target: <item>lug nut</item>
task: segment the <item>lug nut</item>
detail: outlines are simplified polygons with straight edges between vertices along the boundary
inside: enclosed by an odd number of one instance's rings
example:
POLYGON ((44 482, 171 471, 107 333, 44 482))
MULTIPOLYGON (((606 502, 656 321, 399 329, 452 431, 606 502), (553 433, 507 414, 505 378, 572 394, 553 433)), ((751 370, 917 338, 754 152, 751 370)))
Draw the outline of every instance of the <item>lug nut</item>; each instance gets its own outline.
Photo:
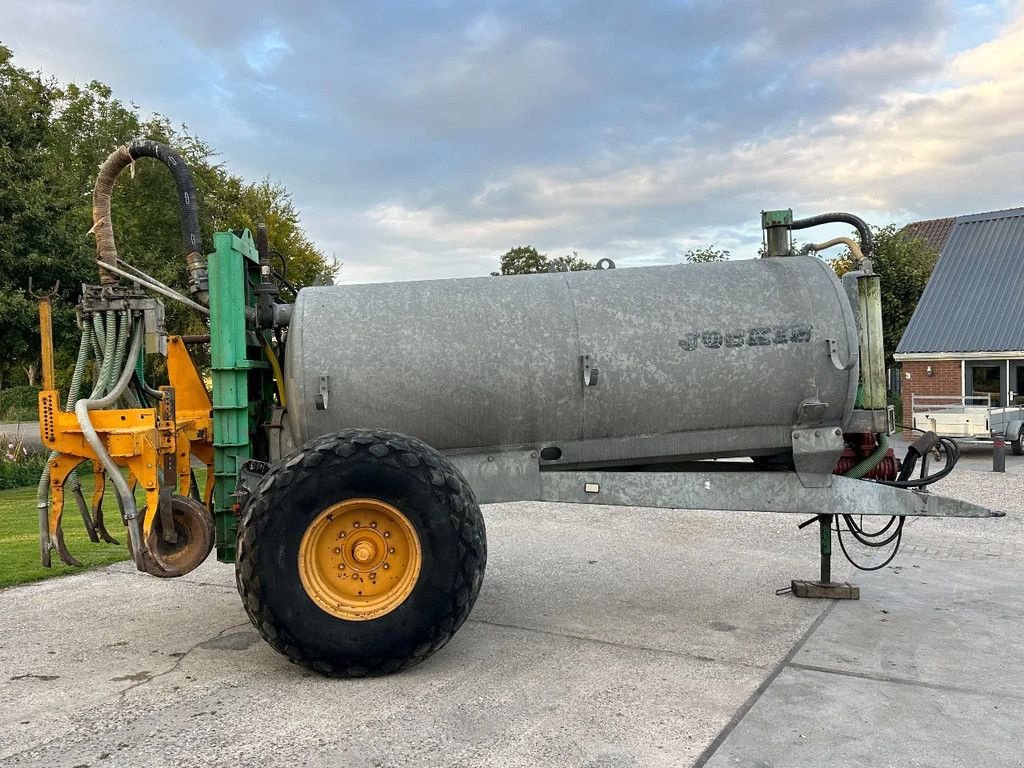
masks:
POLYGON ((389 538, 391 534, 387 531, 386 530, 383 534, 383 535, 385 538, 389 538))

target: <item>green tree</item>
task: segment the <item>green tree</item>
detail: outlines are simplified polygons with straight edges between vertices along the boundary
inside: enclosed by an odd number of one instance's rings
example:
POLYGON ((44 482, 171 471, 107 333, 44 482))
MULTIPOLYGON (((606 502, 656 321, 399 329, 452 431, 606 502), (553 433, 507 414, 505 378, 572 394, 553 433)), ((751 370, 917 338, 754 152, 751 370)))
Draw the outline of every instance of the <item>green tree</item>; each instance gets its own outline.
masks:
MULTIPOLYGON (((49 153, 49 128, 57 98, 53 84, 12 65, 10 49, 0 46, 0 327, 3 331, 4 353, 0 359, 0 383, 13 383, 19 373, 24 374, 30 384, 36 384, 38 349, 39 345, 34 302, 27 295, 28 276, 33 276, 38 287, 51 288, 59 278, 63 284, 65 296, 74 295, 76 278, 81 274, 67 257, 71 245, 61 224, 70 204, 55 187, 52 158, 49 153), (62 254, 63 260, 51 258, 50 253, 62 254)), ((60 313, 54 320, 57 335, 67 323, 67 313, 60 313)))
POLYGON ((532 246, 520 246, 511 249, 500 257, 500 272, 491 272, 492 276, 531 274, 548 272, 550 265, 561 271, 566 267, 571 271, 583 271, 593 269, 594 265, 586 261, 574 250, 571 255, 552 258, 540 253, 532 246))
MULTIPOLYGON (((121 103, 106 85, 94 81, 85 86, 59 83, 14 66, 11 51, 0 45, 0 320, 6 351, 0 359, 0 386, 11 383, 19 370, 33 384, 38 367, 39 345, 35 303, 26 293, 28 275, 43 290, 61 281, 60 301, 54 306, 54 332, 59 382, 68 356, 63 351, 78 344, 73 312, 83 283, 97 281, 94 239, 87 234, 92 225, 91 194, 97 168, 113 148, 142 135, 171 145, 184 157, 192 171, 197 189, 203 242, 210 248, 214 231, 267 223, 272 246, 286 258, 288 280, 300 287, 325 278, 337 269, 307 237, 286 188, 267 179, 252 184, 231 173, 217 161, 215 150, 183 126, 176 129, 168 118, 157 114, 143 117, 135 105, 121 103)), ((120 257, 169 285, 186 291, 187 278, 180 237, 180 220, 172 177, 158 162, 146 158, 120 177, 112 199, 113 224, 120 257)), ((170 300, 166 304, 168 330, 178 333, 201 332, 205 321, 170 300)))
MULTIPOLYGON (((937 252, 922 239, 911 235, 892 224, 873 229, 874 240, 873 271, 881 277, 881 290, 884 344, 887 363, 891 364, 897 346, 915 309, 933 269, 938 256, 937 252)), ((854 265, 851 252, 847 251, 829 262, 837 274, 841 276, 852 269, 854 265)))
MULTIPOLYGON (((221 202, 225 209, 223 228, 249 228, 254 234, 259 223, 266 223, 271 247, 283 256, 286 262, 286 276, 289 282, 298 287, 320 283, 332 277, 342 264, 326 258, 322 251, 311 242, 301 226, 299 214, 292 201, 290 194, 283 185, 265 178, 258 182, 246 184, 231 176, 221 202)), ((275 270, 281 266, 274 260, 275 270)))
POLYGON ((731 256, 730 251, 717 248, 713 245, 696 249, 690 249, 683 254, 684 258, 687 263, 705 263, 725 261, 729 260, 731 256))

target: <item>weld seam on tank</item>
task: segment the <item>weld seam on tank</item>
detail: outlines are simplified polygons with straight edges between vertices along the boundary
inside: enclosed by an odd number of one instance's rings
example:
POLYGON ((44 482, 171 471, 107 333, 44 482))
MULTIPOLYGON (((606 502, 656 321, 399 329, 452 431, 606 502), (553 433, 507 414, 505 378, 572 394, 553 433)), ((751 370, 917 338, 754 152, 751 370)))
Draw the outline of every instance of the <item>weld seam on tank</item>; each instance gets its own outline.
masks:
MULTIPOLYGON (((584 353, 582 349, 579 317, 576 306, 575 298, 569 278, 570 271, 561 273, 562 280, 565 286, 570 305, 570 310, 574 326, 574 344, 576 351, 576 356, 582 367, 582 357, 584 353)), ((581 403, 578 439, 584 440, 586 420, 586 388, 582 381, 582 369, 580 386, 581 392, 581 403)))

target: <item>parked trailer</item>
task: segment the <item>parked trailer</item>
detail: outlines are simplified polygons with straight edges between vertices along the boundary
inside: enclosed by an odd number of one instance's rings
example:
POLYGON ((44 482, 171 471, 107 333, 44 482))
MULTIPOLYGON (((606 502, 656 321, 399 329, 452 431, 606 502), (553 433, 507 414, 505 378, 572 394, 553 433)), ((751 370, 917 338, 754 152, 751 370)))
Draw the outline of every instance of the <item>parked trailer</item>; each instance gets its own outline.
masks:
POLYGON ((914 393, 911 400, 912 426, 919 430, 933 432, 938 435, 952 438, 963 444, 990 445, 996 440, 1009 441, 1013 455, 1024 455, 1024 406, 1001 407, 992 405, 992 395, 968 396, 923 395, 914 393))
POLYGON ((290 660, 326 675, 355 676, 404 670, 441 648, 466 620, 481 588, 488 552, 480 503, 519 500, 800 514, 819 524, 821 578, 791 585, 798 596, 856 597, 856 587, 830 581, 832 536, 896 550, 906 516, 999 517, 1001 512, 925 492, 954 468, 957 451, 950 442, 944 469, 928 474, 926 456, 941 438, 927 433, 900 460, 887 445, 895 426, 886 401, 879 276, 871 271, 871 231, 860 218, 840 212, 795 220, 789 210, 763 212, 765 257, 728 263, 300 289, 292 300, 274 271, 267 230, 216 233, 213 252, 203 256, 195 195, 187 165, 170 147, 141 139, 116 150, 101 167, 93 197, 100 284, 84 287, 80 310, 82 339, 70 393, 63 403, 55 391, 48 297, 40 298, 45 388, 40 397, 40 430, 51 455, 39 492, 41 557, 48 566, 52 549, 71 564, 61 531, 66 485, 92 537, 112 540, 102 518, 104 479, 111 481, 137 569, 163 578, 188 574, 216 547, 219 560, 233 562, 244 607, 263 638, 290 660), (117 174, 143 156, 161 160, 174 175, 181 211, 190 296, 185 296, 117 258, 109 204, 117 174), (181 302, 209 319, 209 336, 167 337, 161 303, 153 294, 181 302), (854 225, 861 241, 839 238, 793 251, 792 231, 833 223, 854 225), (840 243, 850 248, 856 267, 840 279, 815 254, 840 243), (138 374, 142 353, 165 356, 168 382, 154 389, 138 374), (208 392, 187 346, 208 342, 213 392, 208 392), (98 494, 87 504, 74 480, 76 466, 92 462, 98 494), (853 515, 888 515, 889 524, 871 534, 853 515), (192 456, 209 468, 201 493, 189 470, 192 456), (140 510, 124 469, 146 495, 140 510), (92 392, 84 397, 88 360, 93 360, 92 392))

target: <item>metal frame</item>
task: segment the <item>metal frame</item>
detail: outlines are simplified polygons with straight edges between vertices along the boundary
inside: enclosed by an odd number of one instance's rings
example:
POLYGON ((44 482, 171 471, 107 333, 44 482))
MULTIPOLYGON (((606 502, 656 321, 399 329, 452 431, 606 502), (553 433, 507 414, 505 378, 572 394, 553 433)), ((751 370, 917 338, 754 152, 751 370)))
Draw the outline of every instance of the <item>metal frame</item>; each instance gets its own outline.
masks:
POLYGON ((544 501, 579 504, 595 504, 701 510, 772 512, 805 515, 861 515, 980 518, 1004 516, 1002 512, 929 493, 823 473, 817 476, 818 483, 806 484, 806 479, 791 471, 752 471, 753 464, 727 461, 694 462, 660 471, 542 469, 538 449, 488 453, 458 453, 447 456, 465 476, 480 503, 515 501, 544 501))
POLYGON ((215 482, 212 511, 215 517, 217 557, 223 562, 234 562, 239 504, 235 494, 241 465, 253 457, 252 437, 258 425, 268 420, 263 412, 273 396, 266 397, 270 366, 264 359, 261 345, 248 328, 248 318, 256 299, 248 289, 247 272, 259 279, 259 258, 255 242, 247 229, 239 236, 232 232, 219 232, 214 235, 215 250, 208 259, 210 296, 211 354, 213 389, 213 456, 215 482), (253 400, 251 380, 256 377, 255 389, 262 397, 253 400))

